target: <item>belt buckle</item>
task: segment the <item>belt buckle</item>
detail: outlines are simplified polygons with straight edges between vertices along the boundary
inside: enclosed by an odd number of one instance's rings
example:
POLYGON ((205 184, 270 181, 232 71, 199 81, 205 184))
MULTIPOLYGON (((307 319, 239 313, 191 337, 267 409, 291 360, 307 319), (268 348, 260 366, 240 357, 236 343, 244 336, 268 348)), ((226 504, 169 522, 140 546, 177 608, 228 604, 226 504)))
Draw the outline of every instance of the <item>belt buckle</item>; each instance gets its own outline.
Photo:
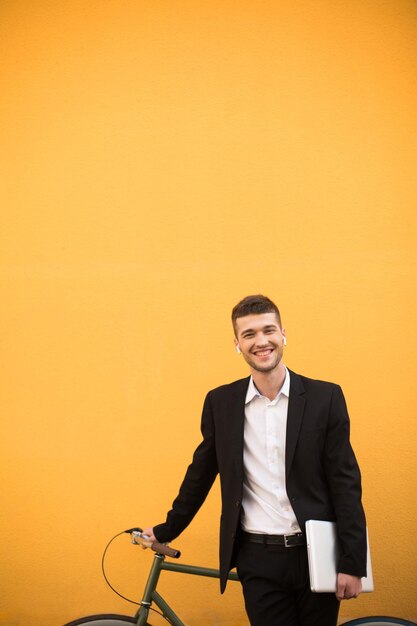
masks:
POLYGON ((293 536, 294 538, 294 534, 285 534, 284 537, 284 546, 287 548, 296 547, 296 544, 290 544, 289 541, 293 536))

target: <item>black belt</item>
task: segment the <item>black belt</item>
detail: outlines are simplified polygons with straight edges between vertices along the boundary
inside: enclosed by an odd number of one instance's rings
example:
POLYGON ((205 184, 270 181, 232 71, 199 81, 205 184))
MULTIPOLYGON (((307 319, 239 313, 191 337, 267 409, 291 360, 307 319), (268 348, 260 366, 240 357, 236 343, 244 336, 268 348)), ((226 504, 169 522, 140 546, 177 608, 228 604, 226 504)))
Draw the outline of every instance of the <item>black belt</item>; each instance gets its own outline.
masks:
POLYGON ((304 534, 300 533, 281 535, 256 534, 243 531, 242 536, 243 540, 252 543, 262 544, 266 546, 276 546, 293 547, 306 545, 306 540, 304 534))

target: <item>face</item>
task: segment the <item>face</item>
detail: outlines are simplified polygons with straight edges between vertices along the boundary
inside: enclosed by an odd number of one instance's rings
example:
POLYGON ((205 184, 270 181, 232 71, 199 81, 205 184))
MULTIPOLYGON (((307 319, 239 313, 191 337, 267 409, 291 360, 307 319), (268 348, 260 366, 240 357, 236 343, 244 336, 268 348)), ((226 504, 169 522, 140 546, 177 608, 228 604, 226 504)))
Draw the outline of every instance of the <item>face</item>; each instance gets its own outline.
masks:
POLYGON ((275 313, 266 313, 245 316, 236 319, 236 336, 235 343, 240 349, 243 357, 250 367, 255 370, 261 372, 269 372, 277 368, 282 358, 285 333, 284 329, 281 329, 275 313))

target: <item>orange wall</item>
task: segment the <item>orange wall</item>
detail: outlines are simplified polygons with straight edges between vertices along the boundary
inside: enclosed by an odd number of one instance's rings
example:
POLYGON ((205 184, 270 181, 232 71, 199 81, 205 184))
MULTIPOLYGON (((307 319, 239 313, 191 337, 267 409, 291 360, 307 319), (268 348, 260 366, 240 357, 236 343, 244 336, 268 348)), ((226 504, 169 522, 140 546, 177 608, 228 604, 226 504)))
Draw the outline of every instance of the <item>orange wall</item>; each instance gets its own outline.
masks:
MULTIPOLYGON (((185 1, 145 0, 3 0, 0 6, 1 89, 1 319, 2 506, 0 512, 2 564, 0 623, 9 626, 53 626, 90 612, 132 610, 106 588, 100 574, 100 557, 108 538, 123 528, 162 521, 199 437, 199 416, 206 390, 247 373, 233 348, 229 314, 236 301, 250 292, 264 292, 280 304, 288 334, 287 365, 304 374, 336 381, 344 387, 352 419, 352 439, 362 468, 377 592, 343 605, 341 618, 377 613, 416 619, 415 500, 416 381, 416 210, 417 10, 413 0, 185 1)), ((185 621, 199 626, 247 624, 237 585, 220 599, 216 582, 167 577, 161 583, 168 596, 182 595, 177 604, 185 621)), ((187 532, 177 542, 185 561, 216 565, 219 509, 217 487, 187 532)), ((129 545, 127 535, 114 544, 108 560, 109 576, 124 594, 138 596, 151 555, 129 545)))

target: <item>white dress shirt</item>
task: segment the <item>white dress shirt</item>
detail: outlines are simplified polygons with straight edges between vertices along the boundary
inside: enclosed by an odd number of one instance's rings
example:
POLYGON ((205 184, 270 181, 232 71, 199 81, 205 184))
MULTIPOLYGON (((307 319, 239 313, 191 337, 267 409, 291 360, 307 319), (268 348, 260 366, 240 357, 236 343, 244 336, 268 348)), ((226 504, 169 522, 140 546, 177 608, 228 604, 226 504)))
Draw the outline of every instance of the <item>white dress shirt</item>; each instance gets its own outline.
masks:
POLYGON ((276 398, 272 401, 259 393, 251 376, 245 402, 244 444, 244 470, 242 527, 245 532, 281 535, 301 532, 286 492, 285 471, 285 457, 286 431, 290 382, 290 374, 286 368, 285 380, 276 398))

